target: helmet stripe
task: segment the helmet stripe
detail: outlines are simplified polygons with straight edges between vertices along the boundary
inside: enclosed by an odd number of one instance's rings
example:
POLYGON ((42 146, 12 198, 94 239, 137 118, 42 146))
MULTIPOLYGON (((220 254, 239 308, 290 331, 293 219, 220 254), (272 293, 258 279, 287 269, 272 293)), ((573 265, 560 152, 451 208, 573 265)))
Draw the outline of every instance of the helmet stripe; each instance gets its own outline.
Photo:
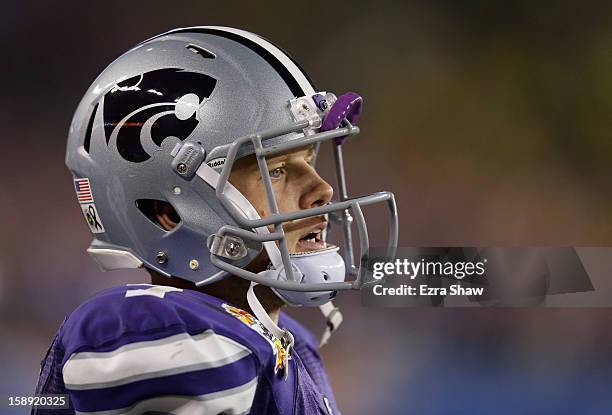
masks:
POLYGON ((271 65, 283 79, 295 97, 299 97, 307 95, 312 95, 316 92, 311 82, 308 77, 292 58, 275 45, 263 38, 252 33, 242 30, 233 28, 216 26, 199 26, 197 27, 185 28, 173 30, 162 35, 181 33, 204 33, 219 36, 236 41, 254 51, 271 65))

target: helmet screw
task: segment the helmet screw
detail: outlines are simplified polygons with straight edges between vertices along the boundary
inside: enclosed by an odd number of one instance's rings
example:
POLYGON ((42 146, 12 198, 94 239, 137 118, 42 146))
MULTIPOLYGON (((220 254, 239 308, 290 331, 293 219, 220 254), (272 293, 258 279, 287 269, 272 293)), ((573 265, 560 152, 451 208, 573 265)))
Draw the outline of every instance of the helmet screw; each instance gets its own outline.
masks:
POLYGON ((167 252, 161 251, 157 253, 156 258, 156 259, 159 264, 163 264, 167 262, 168 258, 167 252))
POLYGON ((175 186, 173 189, 173 193, 176 195, 180 195, 182 190, 181 189, 179 186, 175 186))
POLYGON ((193 259, 189 261, 189 265, 190 269, 194 270, 194 271, 198 269, 199 268, 199 264, 198 260, 194 259, 193 259))
POLYGON ((230 241, 226 243, 225 249, 226 253, 230 256, 233 257, 237 256, 240 252, 241 251, 241 247, 239 243, 235 241, 230 241))
POLYGON ((176 168, 178 173, 183 174, 187 172, 187 165, 184 163, 179 163, 176 168))

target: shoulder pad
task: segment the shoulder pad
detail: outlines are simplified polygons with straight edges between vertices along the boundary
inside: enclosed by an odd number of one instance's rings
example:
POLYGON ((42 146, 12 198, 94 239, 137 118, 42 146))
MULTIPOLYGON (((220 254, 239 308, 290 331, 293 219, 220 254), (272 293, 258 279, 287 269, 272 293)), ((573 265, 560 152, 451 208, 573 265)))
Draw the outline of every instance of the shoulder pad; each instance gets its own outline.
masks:
POLYGON ((210 330, 227 337, 253 351, 258 358, 265 360, 271 349, 266 340, 258 333, 252 330, 228 311, 222 300, 200 292, 150 284, 132 284, 124 286, 114 287, 99 293, 78 307, 68 318, 60 332, 61 341, 67 360, 72 353, 79 351, 108 352, 130 343, 156 340, 183 333, 194 335, 210 330))

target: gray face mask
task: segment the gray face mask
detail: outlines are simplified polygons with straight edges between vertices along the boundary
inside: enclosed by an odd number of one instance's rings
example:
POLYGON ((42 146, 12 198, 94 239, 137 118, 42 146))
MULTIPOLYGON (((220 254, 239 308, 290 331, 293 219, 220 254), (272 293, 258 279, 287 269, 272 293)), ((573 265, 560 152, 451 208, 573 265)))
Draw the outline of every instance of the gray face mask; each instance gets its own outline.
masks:
POLYGON ((388 256, 394 256, 398 236, 397 213, 393 194, 383 192, 352 199, 348 197, 343 167, 342 144, 360 131, 356 125, 361 109, 361 97, 351 92, 337 98, 331 93, 317 92, 301 69, 282 51, 257 35, 236 29, 215 27, 198 27, 172 31, 144 42, 117 59, 96 79, 77 109, 70 130, 66 162, 74 176, 79 205, 95 237, 88 251, 105 269, 130 268, 145 266, 167 276, 180 277, 201 286, 234 275, 271 287, 286 302, 297 305, 319 305, 328 301, 337 290, 360 289, 366 282, 366 270, 363 264, 368 260, 369 238, 362 207, 378 203, 387 204, 390 210, 388 256), (323 141, 333 141, 340 200, 321 206, 293 212, 279 212, 268 171, 266 157, 309 145, 319 146, 323 141), (335 247, 299 254, 289 252, 282 223, 322 215, 337 217, 342 226, 344 241, 342 258, 335 247), (256 155, 271 214, 261 219, 251 204, 228 180, 233 165, 239 158, 250 154, 256 155), (151 201, 162 201, 171 205, 180 219, 177 227, 169 231, 156 224, 147 209, 151 201), (244 269, 264 248, 272 264, 272 268, 257 274, 244 269), (353 227, 357 230, 359 250, 353 249, 353 227))
POLYGON ((319 305, 328 301, 336 290, 361 289, 365 280, 365 268, 360 265, 368 260, 369 241, 366 223, 362 211, 363 206, 384 202, 388 204, 390 211, 390 240, 388 246, 388 255, 393 256, 397 241, 397 214, 393 195, 388 191, 353 199, 347 197, 341 146, 346 138, 360 131, 350 121, 357 122, 361 107, 361 97, 354 93, 349 93, 337 98, 332 94, 318 93, 311 96, 291 100, 288 106, 295 121, 280 129, 260 132, 236 140, 229 147, 222 171, 217 173, 207 165, 202 165, 195 174, 216 189, 216 195, 239 226, 224 226, 208 240, 212 263, 221 269, 254 282, 270 286, 290 304, 319 305), (279 213, 265 157, 333 139, 337 172, 342 200, 318 207, 287 213, 279 213), (342 219, 345 253, 343 261, 335 247, 303 254, 291 254, 287 248, 282 223, 290 221, 338 213, 342 219), (267 218, 260 218, 249 204, 227 180, 241 146, 252 145, 255 150, 271 213, 267 218), (241 255, 247 255, 247 240, 262 243, 268 254, 274 270, 256 274, 230 264, 241 255), (353 221, 357 227, 360 243, 359 266, 356 265, 351 233, 353 221), (274 139, 294 132, 303 132, 303 136, 267 147, 264 140, 268 138, 274 139), (355 277, 353 281, 345 282, 345 273, 355 277), (274 232, 268 232, 268 226, 274 226, 274 232))

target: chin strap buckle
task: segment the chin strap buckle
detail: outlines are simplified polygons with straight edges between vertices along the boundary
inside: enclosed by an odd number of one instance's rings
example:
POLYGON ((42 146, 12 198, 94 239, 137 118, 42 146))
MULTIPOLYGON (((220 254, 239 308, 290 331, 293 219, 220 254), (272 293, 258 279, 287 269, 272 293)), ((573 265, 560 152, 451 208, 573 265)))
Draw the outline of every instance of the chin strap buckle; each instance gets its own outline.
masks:
POLYGON ((283 357, 283 379, 286 380, 288 379, 289 371, 289 360, 293 351, 294 343, 295 342, 294 337, 287 329, 283 329, 283 334, 280 338, 281 344, 284 349, 286 353, 283 357))
POLYGON ((334 305, 332 301, 330 301, 318 307, 326 319, 326 327, 324 332, 320 340, 319 347, 322 347, 328 343, 331 336, 338 328, 341 324, 343 320, 343 316, 339 308, 334 305))

